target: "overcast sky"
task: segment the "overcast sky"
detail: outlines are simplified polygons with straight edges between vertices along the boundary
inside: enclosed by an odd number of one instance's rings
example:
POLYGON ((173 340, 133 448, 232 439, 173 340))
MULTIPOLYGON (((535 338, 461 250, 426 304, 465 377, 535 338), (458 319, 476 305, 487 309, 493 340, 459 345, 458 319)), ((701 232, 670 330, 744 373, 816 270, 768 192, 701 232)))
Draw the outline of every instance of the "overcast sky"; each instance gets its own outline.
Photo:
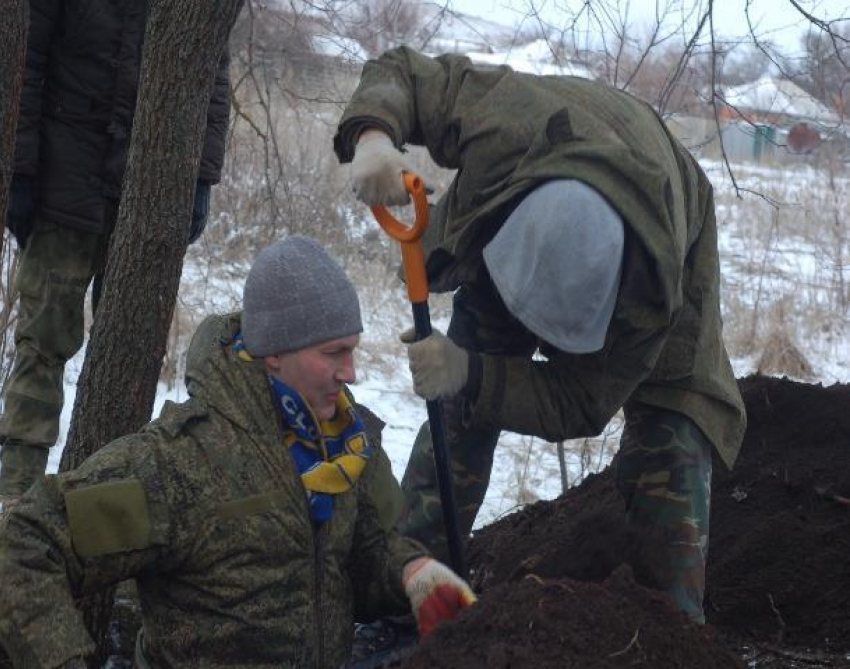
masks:
MULTIPOLYGON (((758 25, 757 32, 761 38, 770 38, 785 50, 796 49, 803 31, 809 24, 789 0, 714 0, 713 19, 716 33, 731 38, 744 36, 748 30, 745 7, 748 3, 751 22, 758 25)), ((586 3, 582 0, 450 0, 452 8, 467 14, 476 15, 508 25, 515 25, 530 13, 531 8, 536 9, 545 20, 557 25, 562 25, 569 14, 565 7, 579 8, 586 3)), ((676 25, 681 24, 681 6, 691 7, 699 3, 685 0, 607 0, 595 2, 597 6, 618 6, 623 13, 628 5, 630 22, 647 24, 653 21, 657 7, 673 7, 676 25)), ((850 24, 850 0, 798 0, 797 4, 818 18, 833 20, 847 17, 850 24)), ((704 0, 701 5, 708 6, 704 0)))

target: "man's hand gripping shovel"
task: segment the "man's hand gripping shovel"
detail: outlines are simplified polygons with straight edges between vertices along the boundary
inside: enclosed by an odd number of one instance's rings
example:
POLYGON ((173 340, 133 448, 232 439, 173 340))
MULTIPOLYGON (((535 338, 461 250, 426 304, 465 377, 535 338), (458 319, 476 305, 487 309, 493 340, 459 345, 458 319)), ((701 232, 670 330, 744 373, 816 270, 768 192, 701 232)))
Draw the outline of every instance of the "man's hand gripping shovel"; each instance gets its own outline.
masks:
MULTIPOLYGON (((372 211, 381 227, 394 239, 400 242, 407 290, 412 307, 416 336, 420 341, 432 333, 428 303, 428 287, 422 242, 422 237, 428 224, 428 208, 424 183, 420 177, 407 171, 403 176, 405 187, 412 197, 415 210, 415 224, 410 228, 393 217, 386 207, 380 205, 372 207, 372 211)), ((451 566, 458 575, 465 579, 466 575, 461 539, 458 522, 442 404, 441 400, 428 400, 426 404, 434 455, 436 475, 443 514, 451 566)))

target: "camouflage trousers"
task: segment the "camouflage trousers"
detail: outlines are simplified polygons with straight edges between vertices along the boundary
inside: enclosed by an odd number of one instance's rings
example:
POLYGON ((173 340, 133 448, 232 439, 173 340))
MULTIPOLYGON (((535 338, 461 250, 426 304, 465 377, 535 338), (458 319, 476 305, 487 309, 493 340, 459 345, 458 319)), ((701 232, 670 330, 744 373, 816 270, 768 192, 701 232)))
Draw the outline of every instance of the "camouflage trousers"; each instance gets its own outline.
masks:
POLYGON ((109 236, 72 229, 38 218, 21 256, 16 278, 16 286, 20 294, 18 320, 15 334, 16 356, 11 374, 6 384, 3 414, 0 420, 0 465, 0 495, 12 497, 21 495, 44 473, 49 450, 57 441, 64 398, 63 382, 65 365, 81 348, 84 338, 84 306, 87 289, 92 280, 97 280, 92 302, 94 310, 107 255, 109 236))
MULTIPOLYGON (((702 608, 708 540, 711 465, 711 444, 694 423, 683 414, 643 405, 626 406, 626 426, 615 462, 618 488, 624 498, 629 526, 657 548, 653 572, 662 587, 670 594, 677 605, 699 624, 705 621, 702 608)), ((499 432, 464 428, 457 418, 458 410, 453 401, 445 404, 448 441, 460 532, 468 535, 487 491, 499 432)), ((423 542, 439 559, 448 560, 442 512, 435 473, 429 425, 425 422, 418 434, 401 484, 406 503, 399 526, 402 533, 423 542)), ((536 345, 496 299, 483 297, 480 291, 460 289, 456 295, 449 336, 461 346, 489 353, 530 356, 536 345)))
POLYGON ((617 486, 624 498, 628 525, 648 543, 656 545, 658 550, 653 555, 658 584, 666 590, 678 607, 698 623, 704 623, 703 601, 709 540, 710 491, 712 470, 712 445, 694 422, 681 413, 643 405, 625 407, 626 425, 615 461, 617 486))

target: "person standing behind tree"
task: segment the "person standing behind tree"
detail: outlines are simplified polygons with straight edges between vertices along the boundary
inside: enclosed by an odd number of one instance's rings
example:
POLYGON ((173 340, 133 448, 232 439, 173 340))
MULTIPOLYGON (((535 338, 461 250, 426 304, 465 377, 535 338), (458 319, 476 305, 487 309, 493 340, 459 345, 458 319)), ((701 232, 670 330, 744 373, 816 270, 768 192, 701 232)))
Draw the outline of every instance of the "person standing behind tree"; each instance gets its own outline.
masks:
MULTIPOLYGON (((49 450, 57 440, 63 401, 64 364, 81 348, 84 336, 84 302, 88 287, 92 283, 92 312, 98 307, 110 238, 116 222, 137 94, 148 3, 120 0, 30 0, 30 17, 24 85, 22 89, 13 175, 6 223, 22 251, 16 280, 20 298, 15 340, 16 360, 7 384, 0 428, 0 510, 8 508, 45 470, 49 450)), ((189 244, 198 238, 207 223, 211 186, 220 180, 230 107, 228 71, 229 57, 223 53, 208 110, 206 132, 191 218, 186 221, 189 244)))
MULTIPOLYGON (((428 56, 399 47, 368 63, 339 124, 333 147, 342 163, 351 161, 355 192, 367 204, 401 205, 409 201, 402 180, 405 143, 426 146, 435 163, 458 172, 433 211, 434 245, 426 250, 429 281, 433 290, 456 290, 448 336, 438 332, 417 343, 405 332, 415 391, 426 399, 443 398, 453 410, 449 440, 462 530, 469 532, 486 492, 500 429, 554 441, 597 435, 621 407, 627 422, 615 464, 629 524, 654 545, 658 543, 657 576, 679 608, 701 624, 708 538, 712 445, 728 467, 734 463, 746 426, 744 407, 722 339, 719 260, 712 186, 695 160, 674 138, 651 107, 628 94, 599 82, 574 77, 522 75, 508 67, 478 66, 460 55, 428 56)), ((408 503, 399 528, 444 557, 446 550, 428 431, 419 433, 402 484, 408 503)))

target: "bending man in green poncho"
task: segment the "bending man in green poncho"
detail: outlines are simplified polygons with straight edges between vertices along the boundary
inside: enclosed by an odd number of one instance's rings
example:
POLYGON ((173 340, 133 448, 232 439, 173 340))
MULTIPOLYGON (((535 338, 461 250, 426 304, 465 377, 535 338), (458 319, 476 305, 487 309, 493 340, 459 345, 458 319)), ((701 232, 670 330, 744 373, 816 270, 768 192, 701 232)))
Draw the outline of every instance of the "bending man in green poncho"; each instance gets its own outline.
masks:
MULTIPOLYGON (((355 193, 367 204, 399 205, 408 202, 400 174, 405 168, 404 144, 423 145, 437 164, 458 172, 434 209, 426 264, 432 290, 455 291, 450 329, 408 347, 415 391, 427 399, 445 399, 461 529, 469 531, 486 492, 499 431, 507 430, 555 441, 598 435, 619 409, 625 409, 626 425, 615 464, 629 524, 661 548, 656 573, 677 606, 701 624, 708 536, 712 446, 727 466, 733 465, 745 428, 744 409, 722 339, 719 268, 712 186, 692 156, 680 145, 649 106, 626 93, 596 82, 573 77, 542 77, 518 73, 507 67, 478 66, 455 54, 432 58, 401 47, 365 64, 360 83, 340 121, 333 147, 342 162, 351 162, 355 193)), ((421 430, 401 485, 407 498, 401 530, 446 556, 427 430, 421 430)))

